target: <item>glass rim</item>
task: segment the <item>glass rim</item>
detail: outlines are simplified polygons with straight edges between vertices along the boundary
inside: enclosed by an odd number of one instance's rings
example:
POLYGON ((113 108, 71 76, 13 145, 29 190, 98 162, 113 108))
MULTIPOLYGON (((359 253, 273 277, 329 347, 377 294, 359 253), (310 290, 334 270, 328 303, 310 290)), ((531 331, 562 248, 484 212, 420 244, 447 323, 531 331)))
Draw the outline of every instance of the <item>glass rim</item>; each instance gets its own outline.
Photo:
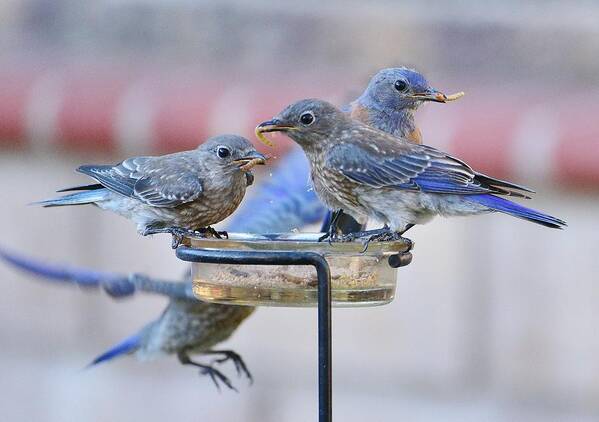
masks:
MULTIPOLYGON (((267 233, 251 233, 229 232, 229 238, 218 239, 213 237, 187 236, 191 243, 191 247, 211 249, 233 250, 245 244, 255 250, 313 250, 327 255, 341 253, 362 253, 364 246, 362 242, 358 240, 347 242, 334 242, 330 243, 326 241, 317 242, 325 233, 305 232, 267 233)), ((404 252, 410 249, 410 244, 401 240, 396 241, 372 241, 363 255, 404 252)))

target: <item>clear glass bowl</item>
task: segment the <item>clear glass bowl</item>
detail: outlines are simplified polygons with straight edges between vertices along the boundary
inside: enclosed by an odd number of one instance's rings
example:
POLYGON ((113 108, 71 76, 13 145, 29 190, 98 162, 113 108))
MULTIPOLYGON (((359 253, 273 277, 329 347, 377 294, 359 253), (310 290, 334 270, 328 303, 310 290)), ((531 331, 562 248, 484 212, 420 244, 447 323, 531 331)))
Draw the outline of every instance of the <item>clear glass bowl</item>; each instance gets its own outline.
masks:
MULTIPOLYGON (((372 242, 363 254, 363 245, 359 242, 336 243, 316 242, 321 233, 299 233, 264 235, 229 233, 229 239, 201 238, 189 238, 192 248, 220 250, 262 251, 310 251, 322 254, 329 263, 331 274, 332 301, 334 306, 370 306, 387 304, 394 299, 396 285, 397 269, 390 267, 387 260, 390 255, 408 250, 408 245, 401 241, 393 242, 372 242)), ((226 304, 276 306, 317 306, 317 275, 314 266, 241 265, 192 263, 193 291, 196 297, 204 301, 226 304)))

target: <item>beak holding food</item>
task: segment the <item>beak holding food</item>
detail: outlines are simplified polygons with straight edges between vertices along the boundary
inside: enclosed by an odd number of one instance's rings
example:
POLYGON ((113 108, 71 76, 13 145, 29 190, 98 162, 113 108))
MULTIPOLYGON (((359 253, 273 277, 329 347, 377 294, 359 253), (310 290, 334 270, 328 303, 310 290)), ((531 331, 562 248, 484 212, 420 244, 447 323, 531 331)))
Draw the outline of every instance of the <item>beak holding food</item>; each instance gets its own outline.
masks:
POLYGON ((267 146, 274 146, 271 140, 266 137, 263 133, 274 132, 284 132, 289 130, 293 130, 296 128, 294 126, 283 124, 280 120, 276 119, 272 119, 261 123, 256 127, 255 132, 257 138, 267 146))
POLYGON ((241 170, 246 172, 250 170, 257 165, 264 165, 265 163, 270 157, 266 156, 262 154, 257 151, 254 151, 240 159, 234 160, 234 161, 238 166, 241 170))
POLYGON ((445 95, 444 93, 432 89, 424 92, 417 93, 411 94, 410 98, 421 101, 430 101, 434 102, 445 103, 456 100, 460 98, 465 95, 464 92, 460 92, 453 94, 449 95, 445 95))

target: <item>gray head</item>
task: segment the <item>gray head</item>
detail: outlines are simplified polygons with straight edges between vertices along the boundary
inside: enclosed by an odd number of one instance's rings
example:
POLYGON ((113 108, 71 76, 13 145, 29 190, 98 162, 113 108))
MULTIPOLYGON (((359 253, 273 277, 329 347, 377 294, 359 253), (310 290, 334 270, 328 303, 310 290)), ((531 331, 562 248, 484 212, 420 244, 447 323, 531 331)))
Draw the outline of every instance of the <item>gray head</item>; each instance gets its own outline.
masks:
POLYGON ((263 134, 267 132, 283 132, 305 149, 308 147, 316 147, 320 141, 328 137, 336 130, 352 124, 352 120, 337 108, 333 105, 325 101, 316 99, 304 99, 292 104, 288 106, 276 116, 272 119, 264 122, 257 126, 256 131, 256 135, 260 140, 268 145, 272 145, 270 142, 263 134))
POLYGON ((377 74, 373 76, 363 94, 358 98, 358 102, 363 106, 370 108, 381 110, 383 109, 395 111, 404 109, 413 110, 417 109, 423 102, 430 101, 443 103, 459 98, 460 94, 457 98, 455 96, 447 96, 431 87, 423 75, 415 70, 404 67, 397 68, 388 68, 380 70, 377 74))
POLYGON ((230 170, 238 170, 247 171, 257 164, 264 164, 267 158, 256 150, 253 144, 243 137, 236 135, 226 134, 212 137, 207 140, 197 148, 197 151, 202 153, 202 159, 207 161, 214 165, 230 170))

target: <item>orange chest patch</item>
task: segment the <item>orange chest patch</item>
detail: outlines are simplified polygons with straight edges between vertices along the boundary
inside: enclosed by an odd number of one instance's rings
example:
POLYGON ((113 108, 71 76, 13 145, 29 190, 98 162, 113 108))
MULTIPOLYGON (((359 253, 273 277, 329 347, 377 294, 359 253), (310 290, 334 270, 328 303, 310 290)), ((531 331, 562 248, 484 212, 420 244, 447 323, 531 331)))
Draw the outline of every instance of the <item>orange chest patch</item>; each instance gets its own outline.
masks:
POLYGON ((422 144, 422 136, 421 131, 417 128, 416 127, 413 131, 407 134, 407 139, 411 142, 415 144, 422 144))
POLYGON ((359 121, 365 124, 369 124, 370 123, 369 118, 369 114, 367 109, 359 106, 355 106, 351 108, 350 114, 351 118, 359 121))

